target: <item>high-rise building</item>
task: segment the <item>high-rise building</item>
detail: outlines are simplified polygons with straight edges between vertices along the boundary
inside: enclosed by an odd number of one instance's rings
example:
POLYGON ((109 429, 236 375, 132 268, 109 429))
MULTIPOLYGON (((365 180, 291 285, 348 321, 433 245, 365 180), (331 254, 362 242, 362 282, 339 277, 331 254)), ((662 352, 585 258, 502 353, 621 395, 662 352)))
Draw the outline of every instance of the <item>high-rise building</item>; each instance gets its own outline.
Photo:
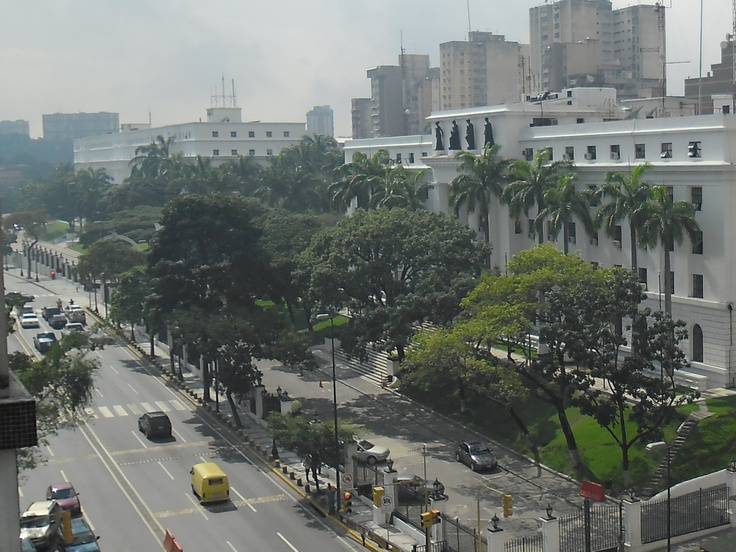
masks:
POLYGON ((468 41, 455 41, 440 44, 440 110, 448 110, 515 102, 528 92, 528 86, 525 82, 525 75, 529 69, 529 50, 527 45, 506 41, 504 36, 486 32, 474 31, 469 33, 468 41))
MULTIPOLYGON (((422 54, 403 54, 399 55, 399 65, 385 65, 372 68, 367 71, 367 75, 371 82, 371 126, 370 137, 416 135, 426 131, 425 120, 437 106, 434 96, 437 88, 435 83, 438 78, 438 70, 429 67, 429 56, 422 54)), ((363 99, 357 98, 352 100, 353 136, 366 136, 362 118, 364 106, 363 99)))
POLYGON ((611 0, 557 0, 530 9, 530 42, 531 92, 535 94, 571 86, 615 87, 622 99, 627 98, 661 96, 666 84, 663 77, 666 57, 665 40, 665 9, 660 5, 639 5, 613 10, 611 0))
POLYGON ((77 113, 69 114, 59 113, 42 115, 43 133, 44 138, 50 140, 72 140, 86 137, 117 133, 120 129, 119 124, 119 113, 99 112, 97 113, 77 113))
POLYGON ((736 44, 732 38, 721 42, 721 62, 711 65, 711 69, 706 76, 685 79, 684 94, 686 98, 700 102, 699 114, 719 113, 729 113, 734 112, 734 95, 736 91, 736 82, 734 76, 734 52, 736 48, 736 44))
POLYGON ((30 137, 29 122, 24 120, 16 120, 12 121, 8 120, 0 121, 0 135, 7 135, 14 134, 30 137))
POLYGON ((307 113, 306 130, 308 135, 320 134, 326 136, 334 137, 334 117, 333 110, 327 105, 322 106, 316 106, 307 113))
POLYGON ((352 139, 363 139, 372 137, 371 104, 371 98, 351 98, 352 139))

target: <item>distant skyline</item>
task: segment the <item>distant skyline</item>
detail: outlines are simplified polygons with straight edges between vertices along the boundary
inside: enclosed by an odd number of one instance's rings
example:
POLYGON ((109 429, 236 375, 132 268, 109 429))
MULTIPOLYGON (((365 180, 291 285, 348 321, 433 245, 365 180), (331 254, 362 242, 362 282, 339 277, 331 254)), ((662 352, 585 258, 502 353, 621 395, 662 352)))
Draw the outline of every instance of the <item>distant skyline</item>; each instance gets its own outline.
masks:
MULTIPOLYGON (((469 28, 505 35, 507 40, 529 42, 529 8, 543 4, 543 0, 331 0, 248 2, 229 0, 159 0, 155 2, 140 0, 35 0, 31 2, 11 1, 4 6, 0 34, 0 67, 3 84, 0 99, 0 120, 28 119, 33 138, 42 136, 41 114, 107 111, 120 113, 120 123, 146 123, 150 119, 157 126, 202 120, 214 94, 222 94, 222 77, 228 95, 233 81, 244 121, 306 122, 306 113, 316 105, 329 105, 335 113, 335 137, 351 136, 350 98, 371 96, 366 71, 372 66, 397 64, 402 44, 408 54, 429 54, 432 66, 439 66, 439 43, 467 39, 469 28)), ((667 11, 668 62, 667 70, 669 95, 683 95, 685 78, 699 75, 700 5, 699 0, 663 0, 667 11)), ((733 28, 731 0, 708 0, 703 3, 703 77, 720 58, 720 43, 733 28)), ((653 2, 613 0, 614 9, 653 2)))

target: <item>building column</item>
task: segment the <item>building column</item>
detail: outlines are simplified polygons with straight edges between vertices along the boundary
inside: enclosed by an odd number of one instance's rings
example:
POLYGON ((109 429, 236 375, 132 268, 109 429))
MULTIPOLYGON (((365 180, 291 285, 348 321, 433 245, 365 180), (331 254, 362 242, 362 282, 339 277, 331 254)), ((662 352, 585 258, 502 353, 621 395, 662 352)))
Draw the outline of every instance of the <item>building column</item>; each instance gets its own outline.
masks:
POLYGON ((635 499, 623 500, 624 545, 629 549, 635 550, 642 546, 641 531, 641 501, 635 499))

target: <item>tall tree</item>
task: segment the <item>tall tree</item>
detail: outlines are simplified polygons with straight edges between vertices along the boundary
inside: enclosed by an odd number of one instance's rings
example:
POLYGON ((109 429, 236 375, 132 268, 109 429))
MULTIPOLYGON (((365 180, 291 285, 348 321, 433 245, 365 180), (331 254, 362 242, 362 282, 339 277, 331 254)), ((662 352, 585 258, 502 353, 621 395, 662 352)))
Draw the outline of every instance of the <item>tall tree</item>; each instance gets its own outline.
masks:
POLYGON ((373 208, 387 208, 400 207, 415 210, 424 208, 428 196, 429 184, 424 179, 429 174, 429 169, 410 171, 399 164, 388 171, 383 186, 374 190, 370 203, 373 208))
POLYGON ((659 244, 662 248, 664 260, 665 314, 671 316, 672 311, 672 288, 671 261, 670 252, 676 244, 681 245, 686 235, 692 243, 699 239, 700 227, 695 217, 695 210, 692 204, 683 200, 675 202, 669 189, 664 186, 652 186, 651 191, 651 201, 647 203, 643 215, 643 220, 640 231, 640 243, 647 247, 655 247, 659 244))
POLYGON ((87 168, 76 172, 69 176, 69 192, 74 199, 74 211, 77 218, 78 216, 80 232, 83 230, 85 221, 93 220, 97 214, 103 197, 106 191, 110 186, 112 179, 107 173, 104 168, 98 169, 87 168))
POLYGON ((571 225, 579 220, 588 236, 594 232, 594 225, 590 210, 590 203, 593 196, 589 190, 577 190, 574 176, 562 176, 556 185, 545 192, 544 199, 545 207, 539 213, 537 217, 543 220, 549 219, 551 233, 556 239, 561 229, 563 233, 563 249, 565 254, 569 254, 570 231, 571 225))
POLYGON ((384 186, 387 174, 392 165, 392 161, 387 151, 382 149, 370 156, 358 151, 353 156, 352 161, 337 168, 336 173, 340 180, 329 185, 328 190, 333 206, 340 211, 344 211, 350 208, 351 204, 355 199, 357 208, 365 209, 369 207, 371 197, 374 191, 384 186))
POLYGON ((624 219, 628 219, 631 249, 631 269, 636 273, 638 266, 637 248, 639 244, 638 233, 645 219, 646 206, 651 198, 650 189, 652 184, 644 179, 645 175, 652 167, 648 162, 635 166, 629 175, 616 172, 608 172, 605 177, 605 184, 596 192, 599 198, 609 198, 609 202, 603 204, 596 213, 595 220, 597 224, 602 225, 607 236, 613 237, 617 225, 624 219))
POLYGON ((508 181, 508 170, 511 165, 511 160, 501 158, 498 154, 502 146, 487 144, 480 155, 468 151, 460 153, 456 157, 461 161, 458 169, 459 175, 454 178, 450 185, 450 203, 457 217, 464 206, 469 213, 479 212, 480 224, 485 242, 490 245, 490 223, 489 216, 492 197, 500 197, 503 190, 504 183, 508 181))
POLYGON ((343 346, 361 356, 370 342, 386 350, 397 350, 400 361, 404 356, 405 349, 418 324, 427 321, 446 326, 457 313, 460 300, 475 284, 487 255, 488 246, 474 240, 474 232, 442 214, 396 208, 373 211, 361 210, 314 237, 311 245, 300 260, 305 272, 311 275, 310 295, 321 299, 324 307, 349 308, 353 316, 342 337, 343 346))
MULTIPOLYGON (((558 161, 550 162, 550 152, 546 149, 542 149, 535 152, 532 162, 521 160, 515 160, 510 169, 512 182, 503 190, 502 200, 509 205, 509 213, 512 218, 517 219, 523 215, 528 216, 532 209, 536 206, 537 213, 541 213, 546 207, 545 192, 556 185, 560 177, 574 173, 574 167, 569 161, 558 161)), ((539 244, 544 243, 544 218, 537 216, 534 221, 539 244)))

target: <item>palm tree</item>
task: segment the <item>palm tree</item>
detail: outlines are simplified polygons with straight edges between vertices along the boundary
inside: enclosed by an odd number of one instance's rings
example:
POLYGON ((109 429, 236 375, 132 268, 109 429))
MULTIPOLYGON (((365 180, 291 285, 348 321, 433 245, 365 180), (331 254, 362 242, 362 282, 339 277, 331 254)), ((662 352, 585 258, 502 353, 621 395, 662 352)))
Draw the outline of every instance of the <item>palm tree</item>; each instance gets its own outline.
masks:
POLYGON ((173 135, 166 138, 160 135, 151 144, 140 146, 135 150, 135 155, 130 162, 131 166, 140 168, 141 172, 146 176, 155 178, 171 172, 172 166, 175 156, 171 151, 171 147, 174 141, 173 135))
POLYGON ((479 156, 469 151, 460 153, 456 157, 461 161, 458 170, 461 174, 455 177, 450 184, 450 203, 457 217, 463 205, 470 214, 478 210, 485 242, 490 244, 490 228, 489 214, 492 196, 500 197, 502 193, 504 184, 507 180, 508 170, 511 164, 510 160, 501 158, 498 154, 501 145, 493 145, 487 144, 479 156))
POLYGON ((562 228, 563 234, 563 249, 565 254, 569 254, 569 231, 571 223, 578 220, 582 223, 586 233, 590 235, 594 232, 594 224, 589 208, 592 193, 588 190, 576 190, 574 176, 562 176, 556 186, 547 190, 544 196, 545 208, 540 211, 537 218, 549 218, 552 235, 556 237, 562 228))
POLYGON ((676 244, 681 244, 686 233, 691 242, 696 241, 699 237, 700 227, 695 217, 695 210, 692 204, 683 200, 674 202, 669 189, 664 186, 651 186, 651 201, 646 204, 642 219, 640 231, 640 244, 645 247, 655 247, 659 244, 663 247, 664 261, 665 313, 671 317, 671 299, 672 291, 670 249, 676 244))
POLYGON ((387 174, 393 163, 387 151, 382 149, 371 156, 358 152, 354 154, 352 161, 337 168, 336 172, 340 179, 328 186, 328 192, 336 209, 340 210, 347 210, 354 199, 357 199, 357 208, 367 208, 374 192, 384 185, 387 174))
POLYGON ((644 175, 653 167, 648 163, 644 163, 635 167, 628 176, 624 174, 615 172, 608 172, 605 177, 605 183, 597 192, 597 198, 611 198, 610 202, 602 206, 595 215, 596 224, 603 227, 607 236, 613 237, 616 227, 624 218, 628 219, 630 235, 631 251, 631 271, 636 271, 638 267, 637 250, 638 239, 637 235, 643 223, 647 204, 651 198, 650 190, 653 184, 644 180, 644 175))
MULTIPOLYGON (((557 161, 550 163, 550 152, 546 149, 541 149, 536 152, 532 161, 520 160, 514 161, 510 169, 511 175, 515 180, 508 185, 502 195, 502 200, 509 205, 509 213, 512 218, 517 219, 523 214, 528 216, 532 208, 536 205, 537 213, 541 213, 546 207, 544 197, 547 190, 556 185, 560 177, 572 173, 574 167, 569 161, 557 161)), ((535 227, 539 244, 543 244, 544 238, 543 229, 544 217, 535 217, 535 227)))
POLYGON ((112 179, 106 172, 104 168, 98 169, 86 168, 70 175, 69 180, 70 187, 69 192, 75 198, 74 203, 74 208, 79 219, 79 227, 81 232, 83 226, 83 221, 88 219, 96 214, 100 208, 100 204, 105 193, 110 187, 112 179))
POLYGON ((375 208, 405 208, 413 211, 423 209, 428 196, 429 185, 424 179, 430 169, 408 170, 404 166, 399 165, 391 168, 388 172, 384 186, 380 189, 376 190, 371 198, 371 206, 375 208))

